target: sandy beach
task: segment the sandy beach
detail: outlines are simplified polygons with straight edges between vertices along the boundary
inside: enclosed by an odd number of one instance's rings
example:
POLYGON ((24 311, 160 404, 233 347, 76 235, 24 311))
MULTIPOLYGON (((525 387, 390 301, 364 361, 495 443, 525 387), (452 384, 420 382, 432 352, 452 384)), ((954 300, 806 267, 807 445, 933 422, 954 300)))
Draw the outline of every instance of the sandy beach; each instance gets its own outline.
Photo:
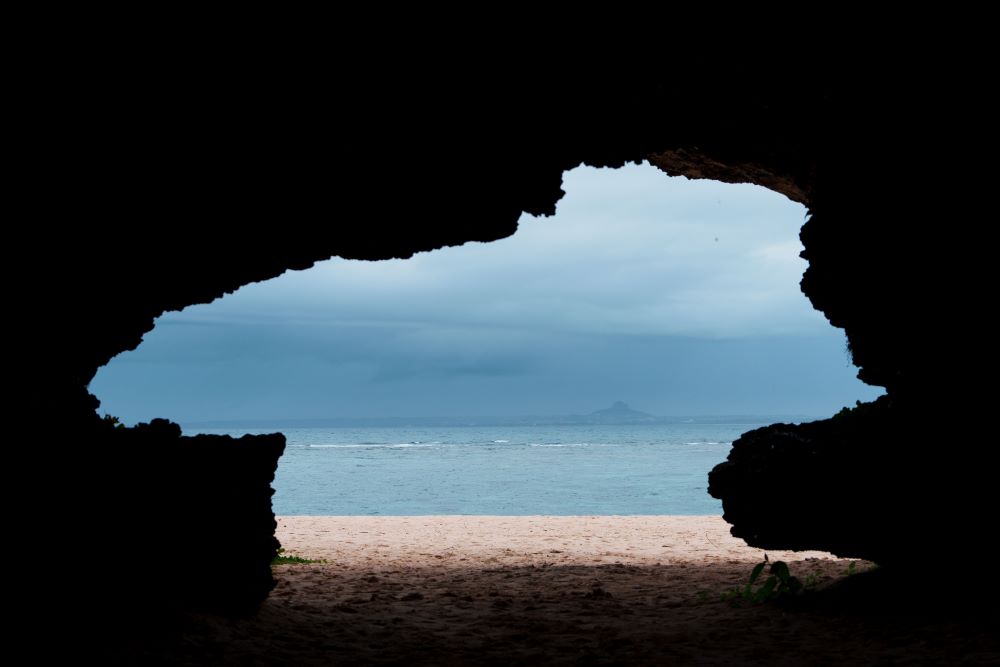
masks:
MULTIPOLYGON (((678 564, 694 565, 724 562, 734 564, 759 562, 765 553, 729 536, 729 526, 718 516, 463 516, 357 517, 279 517, 277 535, 287 551, 308 558, 375 568, 404 566, 421 567, 501 566, 506 567, 596 566, 620 563, 647 566, 678 564)), ((829 559, 823 552, 773 552, 769 557, 786 560, 829 559)))
MULTIPOLYGON (((323 563, 274 566, 278 586, 255 618, 234 620, 197 615, 187 619, 182 641, 148 650, 139 659, 187 664, 264 665, 596 665, 749 664, 774 665, 852 664, 988 664, 999 656, 992 618, 943 618, 860 604, 852 607, 767 604, 734 607, 722 594, 743 584, 763 553, 729 536, 728 527, 719 517, 544 517, 425 516, 419 517, 279 517, 277 534, 287 552, 323 563)), ((827 554, 770 552, 771 560, 785 559, 794 574, 821 587, 866 576, 846 574, 868 569, 870 564, 833 558, 827 554)))

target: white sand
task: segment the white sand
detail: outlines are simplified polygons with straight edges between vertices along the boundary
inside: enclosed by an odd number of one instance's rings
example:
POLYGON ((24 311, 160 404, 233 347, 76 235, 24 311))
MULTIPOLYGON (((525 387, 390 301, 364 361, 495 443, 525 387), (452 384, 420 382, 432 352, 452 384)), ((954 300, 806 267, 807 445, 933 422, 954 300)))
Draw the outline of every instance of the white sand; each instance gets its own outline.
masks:
MULTIPOLYGON (((392 565, 422 566, 451 566, 470 564, 515 566, 545 563, 552 564, 596 565, 620 562, 639 565, 685 563, 758 562, 765 553, 729 535, 729 525, 718 516, 398 516, 374 517, 354 516, 278 516, 277 536, 289 554, 370 568, 392 565)), ((803 560, 807 558, 832 558, 821 552, 770 552, 771 560, 803 560)))

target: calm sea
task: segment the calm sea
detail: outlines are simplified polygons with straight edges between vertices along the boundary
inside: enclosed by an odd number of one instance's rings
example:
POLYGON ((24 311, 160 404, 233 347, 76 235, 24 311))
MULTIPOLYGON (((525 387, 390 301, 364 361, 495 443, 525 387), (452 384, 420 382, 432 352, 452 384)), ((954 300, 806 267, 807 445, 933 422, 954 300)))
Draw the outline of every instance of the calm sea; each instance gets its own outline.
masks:
MULTIPOLYGON (((659 514, 692 515, 721 514, 721 502, 706 494, 708 470, 726 458, 732 442, 743 432, 774 421, 768 418, 752 423, 532 426, 504 426, 280 428, 253 428, 252 432, 284 432, 289 444, 279 464, 275 482, 274 510, 278 515, 533 515, 610 515, 659 514)), ((240 435, 248 429, 199 429, 203 432, 240 435)))

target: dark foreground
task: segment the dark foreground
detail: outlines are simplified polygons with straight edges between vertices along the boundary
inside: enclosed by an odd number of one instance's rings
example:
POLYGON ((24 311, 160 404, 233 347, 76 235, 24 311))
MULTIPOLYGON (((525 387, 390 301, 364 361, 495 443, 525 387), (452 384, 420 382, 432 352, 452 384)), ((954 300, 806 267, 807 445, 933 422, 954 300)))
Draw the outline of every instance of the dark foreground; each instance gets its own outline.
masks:
POLYGON ((747 578, 746 564, 632 566, 624 565, 463 568, 402 567, 379 571, 326 564, 276 566, 278 586, 255 618, 233 620, 204 615, 186 616, 168 632, 155 637, 136 632, 120 638, 109 659, 127 664, 248 665, 657 665, 661 664, 862 665, 1000 665, 1000 622, 993 599, 971 595, 966 602, 943 602, 929 593, 941 593, 944 582, 936 577, 890 581, 880 571, 846 576, 842 561, 809 560, 798 564, 797 574, 817 582, 821 591, 790 602, 735 607, 719 594, 747 578))

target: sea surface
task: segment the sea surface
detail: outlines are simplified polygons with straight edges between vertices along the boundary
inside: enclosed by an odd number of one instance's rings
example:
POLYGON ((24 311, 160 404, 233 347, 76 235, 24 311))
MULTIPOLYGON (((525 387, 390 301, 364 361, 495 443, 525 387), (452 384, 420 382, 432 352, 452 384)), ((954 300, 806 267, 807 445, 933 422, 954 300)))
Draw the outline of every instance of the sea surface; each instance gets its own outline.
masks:
POLYGON ((733 441, 743 432, 775 421, 770 417, 753 422, 616 425, 388 427, 233 428, 194 429, 206 433, 284 432, 289 442, 276 474, 273 504, 277 515, 717 515, 722 513, 721 502, 707 495, 707 473, 727 456, 733 441))

